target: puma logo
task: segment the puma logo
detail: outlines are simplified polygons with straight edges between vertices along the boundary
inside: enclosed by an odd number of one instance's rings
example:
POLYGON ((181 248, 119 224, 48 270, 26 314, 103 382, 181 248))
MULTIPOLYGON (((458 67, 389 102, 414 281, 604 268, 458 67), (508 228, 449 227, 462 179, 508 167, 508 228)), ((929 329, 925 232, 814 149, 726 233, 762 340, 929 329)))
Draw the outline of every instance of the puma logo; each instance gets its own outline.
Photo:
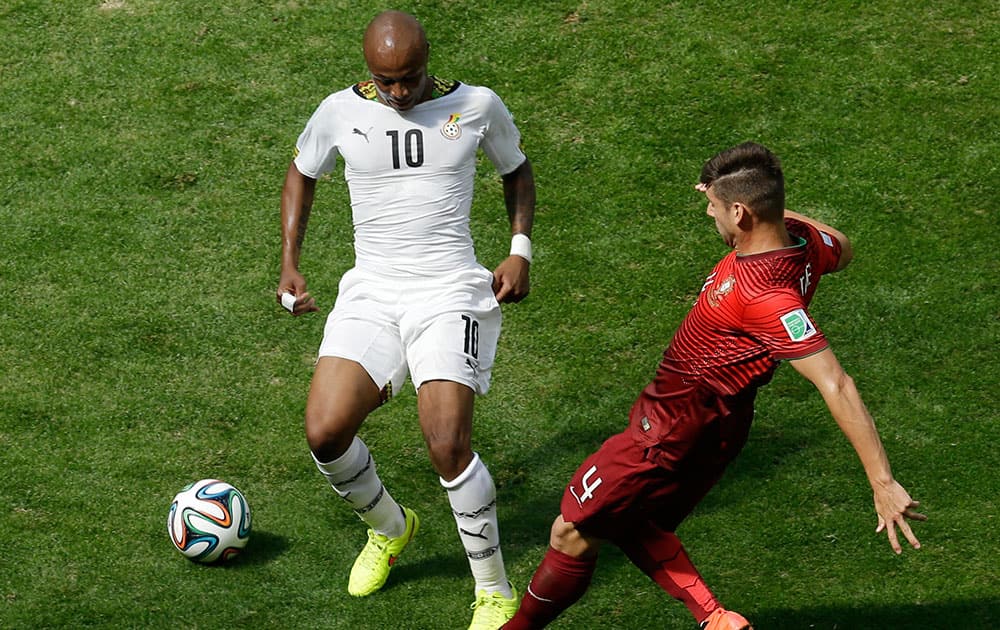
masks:
POLYGON ((472 532, 467 530, 463 528, 459 528, 460 532, 470 537, 480 538, 487 541, 487 536, 485 533, 488 524, 483 524, 478 533, 472 532))
POLYGON ((354 128, 352 133, 355 135, 360 135, 365 139, 366 143, 370 143, 368 135, 372 129, 370 126, 367 132, 362 132, 359 128, 354 128))

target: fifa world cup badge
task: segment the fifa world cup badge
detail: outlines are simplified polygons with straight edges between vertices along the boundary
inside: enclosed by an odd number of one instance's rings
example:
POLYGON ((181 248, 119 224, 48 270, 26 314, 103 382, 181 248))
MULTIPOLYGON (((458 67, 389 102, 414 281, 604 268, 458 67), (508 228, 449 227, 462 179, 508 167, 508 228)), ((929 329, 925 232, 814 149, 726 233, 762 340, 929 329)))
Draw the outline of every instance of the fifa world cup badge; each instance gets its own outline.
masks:
POLYGON ((453 113, 441 128, 441 132, 444 137, 450 140, 456 140, 460 138, 461 134, 461 128, 458 122, 462 116, 457 113, 453 113))

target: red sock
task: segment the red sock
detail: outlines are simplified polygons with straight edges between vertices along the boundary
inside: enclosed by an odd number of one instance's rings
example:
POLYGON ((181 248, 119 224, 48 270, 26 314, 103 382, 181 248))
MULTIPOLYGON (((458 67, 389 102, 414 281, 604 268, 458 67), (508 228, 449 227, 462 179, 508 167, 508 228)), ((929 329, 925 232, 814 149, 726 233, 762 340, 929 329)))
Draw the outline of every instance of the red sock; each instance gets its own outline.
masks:
POLYGON ((589 586, 596 564, 596 556, 589 558, 575 558, 550 547, 531 580, 515 616, 503 626, 503 630, 532 630, 544 627, 580 598, 589 586))
POLYGON ((655 529, 642 539, 614 541, 638 567, 673 597, 684 603, 699 623, 708 617, 711 612, 720 605, 714 595, 705 584, 701 576, 690 560, 680 540, 674 533, 655 529))

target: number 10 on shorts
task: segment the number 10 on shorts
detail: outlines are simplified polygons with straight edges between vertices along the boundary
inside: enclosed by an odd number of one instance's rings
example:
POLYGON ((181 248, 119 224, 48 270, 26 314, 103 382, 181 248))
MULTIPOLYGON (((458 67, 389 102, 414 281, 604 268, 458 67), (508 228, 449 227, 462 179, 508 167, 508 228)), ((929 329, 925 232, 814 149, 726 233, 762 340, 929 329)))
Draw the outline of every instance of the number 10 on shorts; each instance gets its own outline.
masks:
POLYGON ((479 322, 468 315, 463 314, 461 317, 465 323, 464 332, 464 342, 463 351, 468 355, 474 358, 478 358, 479 334, 479 322))

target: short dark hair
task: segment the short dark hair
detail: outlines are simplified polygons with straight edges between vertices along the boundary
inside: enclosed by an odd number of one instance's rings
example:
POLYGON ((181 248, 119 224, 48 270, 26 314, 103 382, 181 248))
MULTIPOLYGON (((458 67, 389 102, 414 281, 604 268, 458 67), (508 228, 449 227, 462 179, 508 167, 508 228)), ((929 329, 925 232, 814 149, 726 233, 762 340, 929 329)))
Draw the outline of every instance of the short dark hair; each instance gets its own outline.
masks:
POLYGON ((783 174, 779 158, 764 146, 753 142, 746 142, 720 152, 707 161, 701 170, 700 183, 711 187, 714 194, 728 205, 739 201, 749 207, 764 221, 778 221, 783 216, 785 200, 783 174))

